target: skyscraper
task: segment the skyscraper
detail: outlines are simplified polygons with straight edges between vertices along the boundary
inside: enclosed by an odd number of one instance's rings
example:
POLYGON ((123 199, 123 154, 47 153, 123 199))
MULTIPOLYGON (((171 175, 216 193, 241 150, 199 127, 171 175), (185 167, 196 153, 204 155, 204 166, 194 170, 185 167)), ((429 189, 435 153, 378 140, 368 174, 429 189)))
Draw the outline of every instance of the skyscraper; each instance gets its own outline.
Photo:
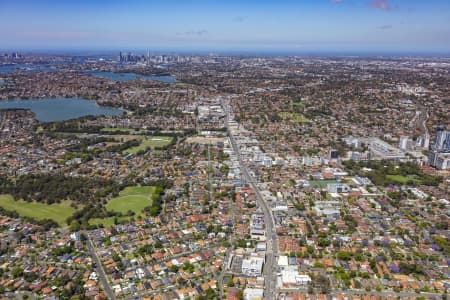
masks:
POLYGON ((436 134, 436 137, 434 143, 431 148, 429 155, 429 165, 433 166, 440 169, 450 169, 450 131, 443 127, 438 127, 436 134))
POLYGON ((402 150, 407 150, 408 146, 409 138, 408 136, 401 136, 399 142, 399 148, 402 150))
POLYGON ((447 130, 443 127, 439 127, 437 130, 435 142, 433 146, 435 149, 441 152, 450 152, 450 131, 447 130))

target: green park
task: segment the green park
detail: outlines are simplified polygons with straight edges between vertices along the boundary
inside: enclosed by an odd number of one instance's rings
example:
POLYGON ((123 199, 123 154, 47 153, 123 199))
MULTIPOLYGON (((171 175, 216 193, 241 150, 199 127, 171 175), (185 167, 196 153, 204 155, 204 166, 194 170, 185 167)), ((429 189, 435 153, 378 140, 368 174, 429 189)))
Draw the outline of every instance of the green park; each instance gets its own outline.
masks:
POLYGON ((8 211, 13 211, 17 212, 20 216, 32 218, 38 220, 50 219, 55 221, 61 226, 66 226, 66 219, 71 216, 75 210, 70 205, 70 201, 66 201, 49 205, 42 203, 32 202, 28 202, 20 200, 14 200, 12 196, 8 195, 0 195, 0 207, 8 211))

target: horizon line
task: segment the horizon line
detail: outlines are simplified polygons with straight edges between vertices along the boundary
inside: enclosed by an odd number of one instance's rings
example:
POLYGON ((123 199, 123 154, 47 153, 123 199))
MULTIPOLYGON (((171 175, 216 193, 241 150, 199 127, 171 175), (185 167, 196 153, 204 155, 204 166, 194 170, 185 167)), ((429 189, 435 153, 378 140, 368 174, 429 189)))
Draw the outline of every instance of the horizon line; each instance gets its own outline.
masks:
POLYGON ((194 55, 214 55, 245 56, 255 56, 259 55, 264 56, 355 56, 359 57, 376 56, 401 57, 409 56, 416 57, 450 57, 450 50, 438 51, 413 51, 391 50, 381 51, 359 50, 270 50, 246 50, 241 49, 237 50, 215 49, 157 49, 151 50, 147 48, 132 48, 90 49, 75 49, 67 48, 39 49, 16 47, 18 48, 0 48, 0 53, 15 52, 19 52, 27 54, 69 55, 78 56, 103 55, 114 55, 123 52, 137 54, 147 54, 148 50, 152 55, 167 54, 194 55))

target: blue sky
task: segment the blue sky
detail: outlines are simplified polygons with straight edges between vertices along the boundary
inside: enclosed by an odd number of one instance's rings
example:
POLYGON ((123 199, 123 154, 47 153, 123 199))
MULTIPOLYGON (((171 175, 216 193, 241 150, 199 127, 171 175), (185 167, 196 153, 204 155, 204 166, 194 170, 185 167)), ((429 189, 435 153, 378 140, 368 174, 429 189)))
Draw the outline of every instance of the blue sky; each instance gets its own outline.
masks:
POLYGON ((162 51, 243 51, 266 52, 344 52, 352 53, 361 52, 384 53, 394 52, 417 53, 450 53, 450 0, 257 0, 208 0, 146 0, 138 1, 130 0, 78 1, 54 0, 25 1, 19 0, 0 0, 0 48, 14 50, 116 50, 120 49, 129 50, 147 49, 162 51))

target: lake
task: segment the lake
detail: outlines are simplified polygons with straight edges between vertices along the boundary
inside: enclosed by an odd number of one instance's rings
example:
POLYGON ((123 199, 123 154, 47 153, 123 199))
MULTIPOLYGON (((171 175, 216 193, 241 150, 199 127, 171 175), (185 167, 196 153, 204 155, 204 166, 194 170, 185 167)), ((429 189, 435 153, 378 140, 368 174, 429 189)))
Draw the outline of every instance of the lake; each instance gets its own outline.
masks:
POLYGON ((20 99, 16 100, 0 101, 0 109, 11 109, 15 108, 24 109, 29 109, 35 113, 35 117, 38 121, 45 122, 63 121, 65 120, 74 119, 89 115, 97 116, 102 115, 110 116, 121 115, 124 111, 116 108, 99 106, 95 101, 78 98, 46 98, 42 99, 34 99, 24 100, 20 99))
POLYGON ((173 76, 169 75, 157 76, 153 75, 153 76, 142 75, 134 73, 118 73, 102 71, 92 71, 88 72, 94 76, 102 78, 110 79, 116 81, 127 81, 137 79, 152 80, 159 81, 165 83, 172 83, 177 82, 176 78, 173 76))

